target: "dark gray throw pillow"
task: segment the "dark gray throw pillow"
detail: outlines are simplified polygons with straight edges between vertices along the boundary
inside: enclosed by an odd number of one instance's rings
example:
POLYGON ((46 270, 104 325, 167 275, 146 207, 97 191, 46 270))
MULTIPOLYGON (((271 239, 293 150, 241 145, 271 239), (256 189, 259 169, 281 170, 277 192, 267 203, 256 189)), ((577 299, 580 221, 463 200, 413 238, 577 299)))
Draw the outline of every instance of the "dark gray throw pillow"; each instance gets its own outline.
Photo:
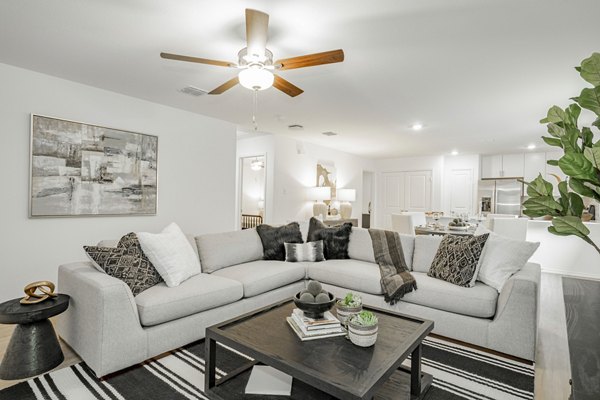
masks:
POLYGON ((263 260, 272 260, 285 261, 285 248, 284 243, 303 243, 302 236, 298 222, 293 222, 283 226, 276 227, 264 224, 260 225, 256 228, 263 246, 263 260))
POLYGON ((129 286, 134 296, 155 285, 163 281, 158 272, 142 251, 137 236, 132 232, 122 237, 116 248, 112 247, 85 246, 83 247, 90 259, 101 269, 109 275, 121 280, 129 286))
POLYGON ((321 221, 316 218, 312 217, 309 223, 309 227, 307 241, 311 242, 314 241, 322 240, 324 244, 324 253, 325 259, 349 259, 348 250, 349 240, 352 229, 352 223, 344 223, 340 225, 331 227, 326 225, 321 221))
POLYGON ((489 234, 477 236, 461 236, 448 234, 443 237, 428 273, 428 276, 443 280, 461 286, 468 287, 476 271, 477 265, 483 249, 489 234))
POLYGON ((304 243, 285 243, 285 253, 286 255, 285 262, 300 262, 304 261, 313 262, 325 261, 323 240, 304 243))

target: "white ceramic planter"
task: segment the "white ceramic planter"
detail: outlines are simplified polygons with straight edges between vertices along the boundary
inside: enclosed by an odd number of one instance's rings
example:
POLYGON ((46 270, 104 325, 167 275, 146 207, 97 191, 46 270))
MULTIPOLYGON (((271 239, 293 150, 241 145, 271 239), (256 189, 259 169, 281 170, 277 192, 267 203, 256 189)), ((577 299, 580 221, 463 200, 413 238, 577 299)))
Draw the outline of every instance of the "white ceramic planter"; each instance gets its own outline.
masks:
POLYGON ((336 312, 337 316, 340 321, 344 326, 347 324, 347 320, 353 315, 358 313, 362 311, 362 305, 361 305, 357 307, 349 307, 341 305, 338 303, 336 303, 336 312))
POLYGON ((367 327, 355 324, 350 321, 348 323, 348 335, 350 340, 356 345, 362 347, 369 347, 375 344, 377 339, 378 325, 370 326, 367 327))

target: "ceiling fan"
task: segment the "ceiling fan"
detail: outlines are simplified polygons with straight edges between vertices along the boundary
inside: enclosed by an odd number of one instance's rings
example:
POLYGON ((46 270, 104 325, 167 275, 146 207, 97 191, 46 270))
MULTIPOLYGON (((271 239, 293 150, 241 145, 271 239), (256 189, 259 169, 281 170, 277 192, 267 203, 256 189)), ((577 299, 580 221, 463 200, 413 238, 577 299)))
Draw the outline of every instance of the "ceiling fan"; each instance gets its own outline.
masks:
POLYGON ((342 49, 277 60, 273 62, 273 53, 266 47, 269 15, 260 11, 246 8, 245 12, 246 20, 246 32, 247 46, 238 52, 238 64, 229 62, 167 53, 160 53, 161 58, 240 69, 239 75, 231 79, 207 94, 217 95, 222 93, 238 84, 255 91, 267 89, 272 86, 294 98, 304 91, 273 72, 340 62, 344 61, 344 53, 342 49))

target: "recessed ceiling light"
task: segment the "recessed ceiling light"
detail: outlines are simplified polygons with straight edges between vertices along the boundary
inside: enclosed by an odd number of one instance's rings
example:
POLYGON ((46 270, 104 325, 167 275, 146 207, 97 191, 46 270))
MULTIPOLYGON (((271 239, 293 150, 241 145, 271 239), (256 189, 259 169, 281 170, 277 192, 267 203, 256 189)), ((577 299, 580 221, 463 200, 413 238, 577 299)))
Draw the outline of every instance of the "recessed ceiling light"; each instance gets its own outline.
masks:
POLYGON ((536 148, 536 145, 535 144, 531 144, 527 146, 527 149, 532 150, 536 148))
POLYGON ((415 123, 411 125, 411 128, 416 131, 419 131, 423 129, 423 124, 421 123, 415 123))
POLYGON ((457 150, 453 150, 451 153, 451 155, 455 156, 459 154, 457 150))

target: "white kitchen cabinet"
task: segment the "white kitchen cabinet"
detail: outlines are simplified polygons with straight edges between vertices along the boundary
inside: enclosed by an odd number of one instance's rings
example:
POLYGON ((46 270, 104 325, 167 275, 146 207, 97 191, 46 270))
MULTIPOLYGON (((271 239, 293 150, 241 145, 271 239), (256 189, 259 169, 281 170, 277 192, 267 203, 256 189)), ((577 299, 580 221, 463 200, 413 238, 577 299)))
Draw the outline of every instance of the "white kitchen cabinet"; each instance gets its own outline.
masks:
POLYGON ((524 153, 519 153, 517 154, 508 154, 502 155, 502 173, 501 177, 506 178, 523 177, 524 173, 524 153))
POLYGON ((501 177, 502 165, 502 155, 488 155, 481 157, 481 169, 480 174, 482 179, 492 178, 496 178, 501 177))
POLYGON ((524 156, 524 172, 523 177, 526 182, 530 182, 534 180, 540 174, 545 178, 546 166, 546 154, 542 152, 537 152, 535 153, 526 153, 524 156))
POLYGON ((522 177, 524 174, 524 156, 523 152, 518 154, 493 155, 487 156, 481 156, 481 179, 492 178, 507 178, 522 177))

